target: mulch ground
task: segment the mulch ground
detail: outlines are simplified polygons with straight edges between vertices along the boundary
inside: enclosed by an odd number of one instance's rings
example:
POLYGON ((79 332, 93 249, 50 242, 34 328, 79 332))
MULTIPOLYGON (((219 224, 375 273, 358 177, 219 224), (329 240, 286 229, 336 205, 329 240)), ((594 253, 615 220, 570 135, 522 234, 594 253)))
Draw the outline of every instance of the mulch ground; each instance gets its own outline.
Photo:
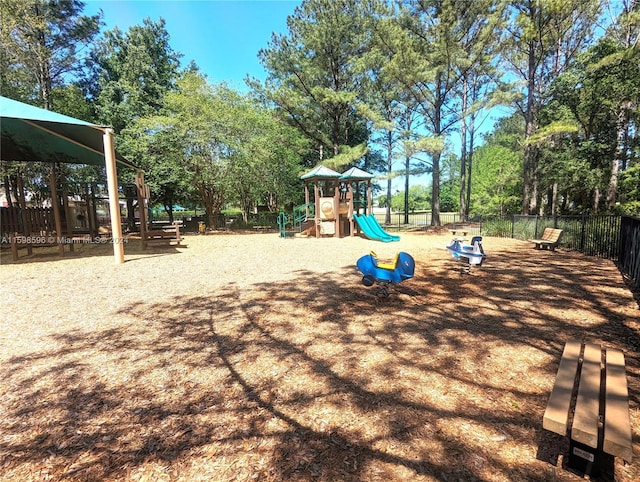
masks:
MULTIPOLYGON (((134 240, 125 247, 126 264, 115 266, 110 245, 80 245, 62 259, 43 247, 15 262, 3 249, 1 272, 2 318, 0 334, 0 480, 257 481, 577 481, 582 479, 562 466, 568 450, 567 441, 542 431, 542 419, 565 340, 577 339, 622 349, 626 357, 635 455, 640 456, 640 310, 614 263, 563 250, 537 251, 528 242, 485 237, 486 264, 466 275, 445 250, 449 234, 407 233, 400 242, 385 244, 362 239, 281 239, 274 233, 188 236, 181 248, 156 247, 143 252, 134 240), (354 261, 371 250, 389 260, 401 249, 416 258, 416 277, 393 287, 387 299, 363 285, 354 261)), ((640 460, 627 466, 617 459, 599 478, 631 482, 640 479, 640 460)))

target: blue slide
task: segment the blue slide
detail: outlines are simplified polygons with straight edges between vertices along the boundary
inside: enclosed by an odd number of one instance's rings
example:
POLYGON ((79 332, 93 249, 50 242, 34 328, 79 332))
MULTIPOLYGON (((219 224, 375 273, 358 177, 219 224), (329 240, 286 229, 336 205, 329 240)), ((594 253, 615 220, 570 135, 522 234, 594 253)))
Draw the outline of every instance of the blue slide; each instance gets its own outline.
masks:
POLYGON ((372 240, 387 242, 399 241, 401 237, 387 233, 380 225, 373 215, 365 216, 354 214, 353 217, 366 237, 372 240))

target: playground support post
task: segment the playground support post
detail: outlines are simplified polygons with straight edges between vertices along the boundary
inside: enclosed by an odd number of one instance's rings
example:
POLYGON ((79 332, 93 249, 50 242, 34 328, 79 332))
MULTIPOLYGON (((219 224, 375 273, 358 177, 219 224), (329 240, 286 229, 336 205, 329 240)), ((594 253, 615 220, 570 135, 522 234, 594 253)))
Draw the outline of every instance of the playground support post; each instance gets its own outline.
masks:
POLYGON ((122 236, 122 232, 118 191, 116 161, 113 137, 114 133, 113 129, 109 128, 104 128, 103 140, 107 177, 110 211, 112 234, 112 240, 115 264, 124 264, 124 246, 122 236))
POLYGON ((52 204, 54 215, 55 222, 58 247, 59 253, 62 257, 64 254, 64 246, 61 241, 62 237, 62 225, 57 188, 57 170, 58 172, 57 164, 53 163, 50 173, 50 187, 52 199, 52 204))

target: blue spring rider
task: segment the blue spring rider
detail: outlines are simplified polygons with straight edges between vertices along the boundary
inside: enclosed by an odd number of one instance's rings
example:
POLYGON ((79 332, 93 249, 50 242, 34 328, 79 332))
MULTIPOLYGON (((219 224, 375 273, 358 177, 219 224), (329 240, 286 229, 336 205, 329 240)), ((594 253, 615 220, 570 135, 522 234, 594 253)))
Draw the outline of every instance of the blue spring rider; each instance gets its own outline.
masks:
POLYGON ((454 238, 446 248, 451 254, 454 259, 465 262, 467 265, 465 271, 469 274, 472 265, 480 266, 487 256, 484 252, 482 244, 482 236, 474 236, 471 240, 471 245, 464 245, 462 239, 458 238, 454 238))
POLYGON ((387 297, 389 293, 388 288, 390 284, 398 284, 405 280, 413 277, 415 269, 415 262, 412 256, 405 252, 398 252, 395 257, 393 263, 379 263, 376 253, 372 251, 368 254, 363 256, 357 260, 356 265, 359 270, 363 275, 362 282, 367 287, 372 286, 377 283, 380 289, 379 297, 387 297))

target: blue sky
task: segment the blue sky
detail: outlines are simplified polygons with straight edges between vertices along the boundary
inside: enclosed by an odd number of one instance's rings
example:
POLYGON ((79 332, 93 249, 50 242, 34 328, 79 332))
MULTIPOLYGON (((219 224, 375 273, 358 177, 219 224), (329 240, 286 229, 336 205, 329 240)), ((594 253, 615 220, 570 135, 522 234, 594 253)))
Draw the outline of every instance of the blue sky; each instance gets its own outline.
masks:
POLYGON ((192 59, 213 83, 225 81, 238 90, 246 90, 244 80, 247 75, 264 80, 265 73, 257 57, 259 50, 266 47, 273 33, 287 33, 286 20, 301 1, 287 0, 85 0, 84 15, 91 15, 103 10, 104 31, 116 27, 125 32, 133 25, 141 25, 146 16, 156 21, 161 17, 165 20, 171 47, 184 55, 181 60, 185 67, 192 59))
MULTIPOLYGON (((184 67, 193 59, 211 82, 226 82, 237 90, 248 91, 244 81, 247 75, 264 80, 265 72, 257 57, 259 50, 267 47, 272 33, 287 33, 286 19, 302 1, 299 0, 85 0, 84 14, 93 15, 102 9, 105 25, 102 30, 110 30, 116 27, 125 32, 133 25, 141 25, 147 16, 156 22, 160 17, 165 20, 171 47, 183 55, 181 62, 184 67)), ((459 137, 454 135, 449 138, 454 147, 454 152, 459 153, 459 137)), ((393 181, 394 189, 402 189, 403 178, 393 181)), ((426 183, 430 175, 418 177, 420 183, 426 183)), ((489 129, 494 121, 490 120, 482 128, 489 129)))

